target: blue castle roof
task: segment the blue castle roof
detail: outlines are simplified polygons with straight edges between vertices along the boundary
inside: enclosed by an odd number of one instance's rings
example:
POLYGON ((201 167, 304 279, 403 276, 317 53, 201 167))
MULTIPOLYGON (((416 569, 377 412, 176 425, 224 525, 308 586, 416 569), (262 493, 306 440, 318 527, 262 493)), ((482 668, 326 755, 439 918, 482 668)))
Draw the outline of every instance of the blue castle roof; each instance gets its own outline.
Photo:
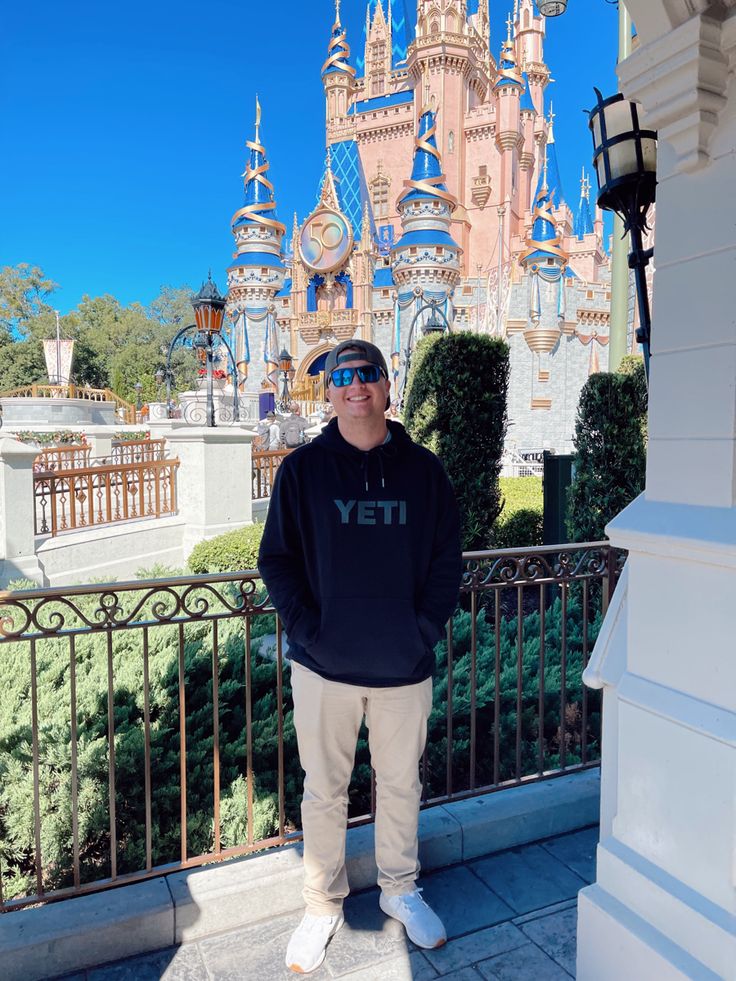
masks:
POLYGON ((244 252, 237 255, 228 267, 228 270, 244 267, 254 267, 285 268, 282 258, 277 254, 269 252, 262 252, 244 252))
POLYGON ((522 71, 522 76, 524 87, 520 102, 520 109, 535 112, 536 110, 531 96, 528 76, 526 71, 522 71))
MULTIPOLYGON (((415 182, 426 182, 428 178, 438 178, 443 176, 439 152, 435 155, 417 145, 415 149, 411 178, 415 182)), ((426 134, 433 130, 435 122, 435 114, 427 108, 420 117, 418 140, 422 140, 437 151, 437 146, 434 132, 427 138, 426 134)), ((429 189, 424 190, 413 188, 400 198, 403 203, 413 200, 439 198, 429 189)), ((438 190, 447 192, 447 188, 443 181, 432 186, 438 190)))
POLYGON ((369 99, 356 102, 351 105, 348 111, 348 115, 354 115, 369 111, 373 111, 413 102, 414 96, 414 90, 403 90, 388 95, 380 96, 369 99))
MULTIPOLYGON (((335 185, 340 209, 350 221, 355 239, 359 239, 361 235, 363 212, 367 204, 372 235, 375 235, 375 226, 366 182, 356 142, 351 139, 331 144, 330 149, 331 168, 335 179, 335 185)), ((320 185, 324 183, 326 168, 320 185)))
POLYGON ((441 246, 454 249, 458 249, 458 245, 448 232, 434 228, 429 228, 410 231, 404 234, 394 247, 394 251, 411 246, 428 246, 432 247, 441 246))
POLYGON ((581 180, 581 195, 577 211, 575 216, 573 229, 578 240, 582 240, 585 235, 594 232, 594 226, 591 216, 589 202, 589 194, 590 184, 583 167, 583 172, 581 180))

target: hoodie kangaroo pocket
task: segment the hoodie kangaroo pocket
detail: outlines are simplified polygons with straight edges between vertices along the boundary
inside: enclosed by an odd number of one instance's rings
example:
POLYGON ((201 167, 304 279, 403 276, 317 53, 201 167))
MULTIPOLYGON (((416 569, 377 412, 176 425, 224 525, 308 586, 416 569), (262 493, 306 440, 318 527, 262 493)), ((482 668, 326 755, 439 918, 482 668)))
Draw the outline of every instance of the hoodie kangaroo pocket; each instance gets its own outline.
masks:
POLYGON ((384 683, 393 679, 400 683, 415 674, 421 662, 427 655, 428 648, 420 632, 412 600, 403 598, 331 597, 324 602, 321 631, 310 653, 315 661, 328 673, 336 676, 369 679, 374 678, 384 683))

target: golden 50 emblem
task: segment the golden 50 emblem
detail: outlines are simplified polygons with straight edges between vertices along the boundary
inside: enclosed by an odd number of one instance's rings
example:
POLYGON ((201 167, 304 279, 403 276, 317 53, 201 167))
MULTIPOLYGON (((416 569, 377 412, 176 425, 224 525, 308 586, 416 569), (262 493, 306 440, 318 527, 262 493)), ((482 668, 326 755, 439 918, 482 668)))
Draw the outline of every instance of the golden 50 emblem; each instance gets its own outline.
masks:
POLYGON ((349 257, 353 244, 352 227, 343 215, 328 207, 320 207, 308 218, 300 233, 299 248, 301 256, 305 264, 314 271, 322 273, 331 272, 343 265, 349 257))

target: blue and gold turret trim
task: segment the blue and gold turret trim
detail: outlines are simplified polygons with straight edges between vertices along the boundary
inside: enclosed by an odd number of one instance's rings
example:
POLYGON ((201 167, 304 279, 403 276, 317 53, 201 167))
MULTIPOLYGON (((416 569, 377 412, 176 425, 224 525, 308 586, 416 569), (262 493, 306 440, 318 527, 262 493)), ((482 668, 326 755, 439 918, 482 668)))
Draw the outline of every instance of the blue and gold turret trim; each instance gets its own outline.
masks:
POLYGON ((563 271, 567 265, 569 257, 562 247, 562 239, 558 231, 554 216, 551 189, 548 185, 547 174, 548 165, 545 147, 545 156, 541 184, 536 193, 533 214, 533 222, 531 232, 526 241, 527 247, 518 260, 524 266, 536 271, 540 269, 540 263, 548 265, 547 260, 551 258, 553 268, 563 271))
POLYGON ((411 178, 403 183, 406 189, 399 198, 399 204, 403 204, 415 199, 425 198, 441 200, 454 210, 457 205, 456 199, 447 189, 439 152, 437 148, 435 136, 437 127, 435 113, 426 106, 419 121, 419 132, 414 141, 415 149, 411 178))
POLYGON ((276 206, 273 183, 265 176, 269 169, 265 147, 260 143, 259 132, 261 111, 259 102, 256 97, 256 119, 254 140, 246 140, 246 146, 251 153, 243 175, 245 195, 245 204, 233 216, 231 222, 232 228, 245 223, 253 223, 285 234, 286 228, 276 217, 276 206))
POLYGON ((350 48, 347 42, 347 33, 340 21, 340 0, 335 0, 335 21, 332 27, 332 32, 328 47, 328 56, 322 67, 321 72, 322 77, 332 73, 342 73, 354 78, 356 74, 355 70, 348 62, 350 55, 350 48))
POLYGON ((513 85, 523 89, 525 84, 518 68, 514 42, 511 37, 512 19, 510 15, 507 19, 507 38, 502 44, 499 62, 498 75, 495 88, 513 85))

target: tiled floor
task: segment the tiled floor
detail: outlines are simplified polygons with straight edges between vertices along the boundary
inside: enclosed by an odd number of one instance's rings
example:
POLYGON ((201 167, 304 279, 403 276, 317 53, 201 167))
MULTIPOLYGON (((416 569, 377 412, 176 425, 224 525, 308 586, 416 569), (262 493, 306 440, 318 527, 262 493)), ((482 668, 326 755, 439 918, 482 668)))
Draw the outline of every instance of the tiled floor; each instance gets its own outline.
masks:
MULTIPOLYGON (((421 951, 408 942, 402 926, 379 911, 376 890, 350 897, 345 906, 345 925, 332 940, 323 966, 312 976, 316 979, 346 978, 350 981, 429 981, 438 977, 454 981, 563 981, 575 976, 576 899, 578 890, 593 879, 597 827, 537 844, 533 844, 423 877, 424 897, 445 921, 449 942, 439 950, 421 951)), ((153 954, 121 961, 68 977, 64 981, 277 981, 295 976, 284 967, 283 957, 289 936, 302 914, 292 914, 153 954)))

